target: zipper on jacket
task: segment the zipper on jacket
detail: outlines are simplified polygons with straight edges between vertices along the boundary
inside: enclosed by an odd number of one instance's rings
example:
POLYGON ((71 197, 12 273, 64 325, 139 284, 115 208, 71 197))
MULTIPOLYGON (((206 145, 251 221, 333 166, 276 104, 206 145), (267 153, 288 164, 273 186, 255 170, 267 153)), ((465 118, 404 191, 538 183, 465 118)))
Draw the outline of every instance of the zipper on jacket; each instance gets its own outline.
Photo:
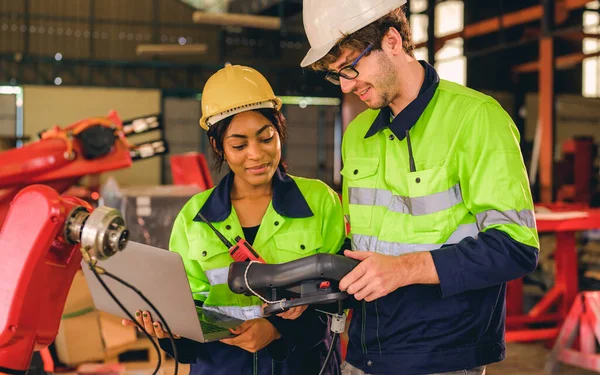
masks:
POLYGON ((258 375, 258 357, 257 353, 253 353, 253 375, 258 375))
POLYGON ((378 313, 377 298, 374 302, 375 306, 376 318, 376 336, 379 348, 379 353, 381 356, 382 352, 382 348, 379 336, 379 315, 378 313))
POLYGON ((275 375, 275 363, 273 359, 272 360, 272 375, 275 375))
POLYGON ((362 323, 361 342, 363 349, 363 354, 365 355, 367 354, 366 339, 366 308, 367 306, 366 301, 363 300, 362 317, 362 323))
POLYGON ((408 149, 409 157, 409 162, 410 172, 416 172, 416 168, 410 139, 409 130, 406 130, 406 136, 408 149))

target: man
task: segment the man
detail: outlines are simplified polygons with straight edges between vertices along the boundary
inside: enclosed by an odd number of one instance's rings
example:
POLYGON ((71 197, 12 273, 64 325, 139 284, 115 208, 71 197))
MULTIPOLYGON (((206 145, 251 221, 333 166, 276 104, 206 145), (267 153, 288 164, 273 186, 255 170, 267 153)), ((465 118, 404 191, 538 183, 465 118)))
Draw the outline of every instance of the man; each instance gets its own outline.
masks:
POLYGON ((409 25, 402 8, 406 0, 346 0, 342 1, 304 0, 304 24, 311 48, 300 66, 326 71, 328 81, 339 85, 344 93, 354 93, 370 108, 355 118, 345 132, 343 143, 343 204, 351 229, 352 250, 344 254, 362 262, 340 282, 340 286, 362 303, 353 311, 346 362, 342 367, 345 374, 483 374, 487 364, 502 360, 505 355, 505 305, 506 283, 533 271, 537 264, 539 244, 529 184, 519 147, 519 134, 511 118, 495 100, 481 93, 441 79, 430 64, 414 59, 409 25))

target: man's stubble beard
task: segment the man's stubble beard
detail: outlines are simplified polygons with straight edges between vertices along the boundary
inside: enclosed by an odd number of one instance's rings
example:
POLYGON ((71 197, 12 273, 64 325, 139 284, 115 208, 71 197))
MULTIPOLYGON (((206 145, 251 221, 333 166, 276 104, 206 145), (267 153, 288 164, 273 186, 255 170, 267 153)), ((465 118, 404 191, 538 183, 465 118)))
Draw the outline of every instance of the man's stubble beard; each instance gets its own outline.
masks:
POLYGON ((370 109, 381 109, 387 107, 395 98, 398 94, 395 92, 397 88, 397 73, 392 63, 386 55, 380 54, 378 65, 380 68, 380 72, 375 78, 375 83, 372 87, 377 89, 380 93, 375 102, 369 103, 365 102, 370 109))

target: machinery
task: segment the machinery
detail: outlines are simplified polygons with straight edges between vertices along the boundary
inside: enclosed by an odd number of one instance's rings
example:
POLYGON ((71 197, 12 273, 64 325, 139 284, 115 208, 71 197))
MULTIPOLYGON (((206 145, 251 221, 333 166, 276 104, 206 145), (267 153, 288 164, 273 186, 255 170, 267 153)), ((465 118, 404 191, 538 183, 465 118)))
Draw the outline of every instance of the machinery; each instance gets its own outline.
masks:
MULTIPOLYGON (((0 311, 0 373, 25 375, 34 351, 44 349, 55 339, 66 299, 74 276, 82 260, 105 259, 124 249, 128 240, 128 232, 123 218, 117 210, 103 206, 95 209, 81 198, 60 195, 85 175, 128 167, 134 161, 167 152, 163 140, 133 147, 126 139, 127 134, 156 129, 159 123, 156 117, 134 120, 125 126, 114 111, 105 118, 89 118, 63 129, 56 127, 39 135, 42 140, 0 154, 0 238, 0 311)), ((338 314, 333 314, 332 332, 343 333, 345 320, 341 308, 341 301, 349 296, 338 288, 339 280, 359 263, 352 259, 330 254, 318 254, 283 264, 264 264, 257 262, 235 262, 230 267, 229 287, 236 293, 254 294, 271 303, 265 310, 265 314, 275 314, 296 306, 311 304, 329 304, 337 301, 339 305, 338 314), (266 298, 279 300, 270 302, 266 298)))
POLYGON ((12 201, 0 233, 0 300, 4 302, 0 306, 0 373, 24 374, 28 368, 34 351, 44 348, 53 341, 57 333, 64 304, 74 276, 82 259, 82 252, 93 258, 106 259, 125 248, 128 238, 128 233, 121 215, 118 211, 107 207, 92 208, 88 203, 73 197, 61 197, 57 191, 45 185, 31 185, 18 192, 12 201))
POLYGON ((318 254, 280 264, 263 264, 259 262, 235 262, 230 265, 228 277, 228 285, 231 291, 238 294, 253 295, 258 296, 269 304, 264 310, 266 315, 277 314, 288 310, 293 307, 311 304, 329 304, 346 299, 348 294, 340 291, 338 287, 339 281, 359 263, 357 260, 334 254, 318 254))
POLYGON ((56 126, 40 134, 41 140, 27 144, 23 147, 0 152, 0 222, 1 226, 11 201, 23 187, 37 183, 49 186, 61 194, 73 186, 84 176, 129 167, 133 161, 147 158, 167 152, 167 146, 163 139, 134 146, 127 141, 127 135, 140 133, 161 128, 160 116, 156 115, 148 116, 123 122, 115 111, 111 111, 107 117, 94 117, 83 120, 64 128, 56 126))
POLYGON ((333 335, 327 355, 320 370, 319 375, 323 373, 336 345, 336 341, 345 330, 346 317, 343 312, 343 306, 342 301, 348 297, 347 293, 339 290, 339 281, 357 266, 359 261, 339 255, 329 254, 316 254, 289 262, 278 264, 264 264, 258 260, 253 260, 249 262, 236 262, 229 264, 228 285, 231 291, 238 294, 255 295, 268 304, 263 310, 266 315, 277 314, 288 310, 293 307, 307 305, 328 305, 337 302, 337 312, 328 311, 329 307, 316 310, 331 316, 330 329, 333 335))
POLYGON ((126 136, 160 128, 160 117, 155 115, 122 122, 116 112, 111 111, 107 117, 96 117, 85 119, 65 128, 55 127, 40 134, 40 140, 18 148, 0 153, 0 253, 0 365, 0 373, 21 374, 27 371, 33 352, 47 347, 56 337, 65 301, 75 273, 80 264, 82 257, 104 259, 123 249, 128 241, 128 232, 119 211, 104 207, 93 209, 89 203, 74 197, 60 195, 86 175, 129 167, 133 161, 150 157, 167 152, 166 143, 161 140, 135 145, 128 143, 126 136))

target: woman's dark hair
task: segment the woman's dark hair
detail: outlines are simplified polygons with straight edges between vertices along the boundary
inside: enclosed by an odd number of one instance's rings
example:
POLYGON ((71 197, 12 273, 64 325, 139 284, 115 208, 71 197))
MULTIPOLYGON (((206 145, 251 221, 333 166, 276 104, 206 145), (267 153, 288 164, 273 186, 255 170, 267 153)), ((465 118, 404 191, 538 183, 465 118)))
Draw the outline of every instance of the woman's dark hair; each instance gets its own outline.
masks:
MULTIPOLYGON (((207 135, 211 145, 214 138, 216 150, 212 147, 211 147, 214 158, 214 168, 216 171, 220 171, 225 160, 223 143, 225 134, 234 116, 230 116, 212 125, 208 130, 207 135)), ((253 110, 262 115, 273 124, 279 136, 282 145, 284 144, 287 136, 287 123, 285 118, 279 110, 267 108, 262 108, 253 110)), ((280 166, 286 169, 281 159, 280 166)))

